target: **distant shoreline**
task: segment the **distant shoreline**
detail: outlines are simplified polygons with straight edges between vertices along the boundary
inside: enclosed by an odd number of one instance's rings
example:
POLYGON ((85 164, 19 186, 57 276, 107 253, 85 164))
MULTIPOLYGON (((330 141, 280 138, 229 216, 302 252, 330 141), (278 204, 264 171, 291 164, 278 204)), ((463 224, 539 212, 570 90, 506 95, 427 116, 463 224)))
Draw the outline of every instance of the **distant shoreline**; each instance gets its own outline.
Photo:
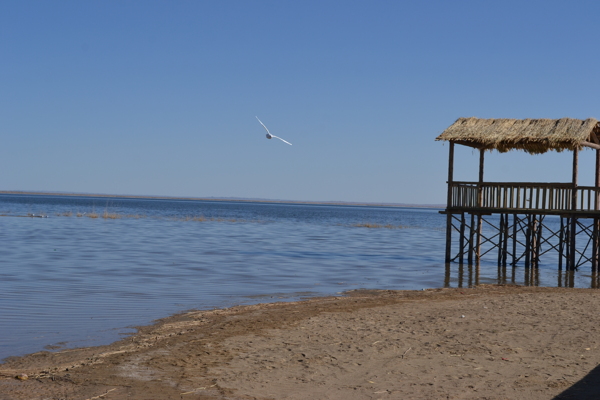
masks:
POLYGON ((0 195, 19 195, 77 197, 125 198, 126 199, 144 199, 167 200, 183 200, 206 201, 238 202, 259 203, 294 204, 321 205, 342 205, 353 206, 376 207, 405 208, 445 208, 444 204, 417 204, 385 203, 354 202, 338 201, 308 201, 280 200, 245 198, 204 197, 187 197, 165 196, 139 195, 92 194, 88 193, 36 192, 26 191, 0 191, 0 195))

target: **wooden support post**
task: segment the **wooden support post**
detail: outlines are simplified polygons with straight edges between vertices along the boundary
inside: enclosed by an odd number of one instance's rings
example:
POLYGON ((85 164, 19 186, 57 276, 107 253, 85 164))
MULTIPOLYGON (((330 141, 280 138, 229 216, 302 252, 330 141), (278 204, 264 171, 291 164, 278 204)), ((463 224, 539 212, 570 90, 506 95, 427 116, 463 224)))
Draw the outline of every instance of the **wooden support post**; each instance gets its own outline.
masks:
POLYGON ((566 231, 565 236, 565 271, 569 271, 571 267, 570 266, 571 258, 570 253, 571 255, 571 229, 572 227, 571 222, 571 218, 566 218, 566 222, 565 227, 566 231))
POLYGON ((504 236, 503 253, 502 264, 505 268, 506 267, 507 263, 508 248, 509 234, 509 216, 508 214, 504 214, 504 220, 505 218, 504 227, 504 236))
POLYGON ((591 261, 592 265, 592 271, 595 275, 598 271, 598 262, 599 232, 599 221, 598 217, 593 219, 592 240, 592 257, 591 261))
POLYGON ((482 192, 483 188, 482 186, 484 178, 484 153, 485 153, 483 149, 480 149, 479 166, 478 195, 477 205, 480 207, 482 206, 482 192))
POLYGON ((460 230, 459 235, 459 263, 462 265, 464 261, 465 233, 465 214, 463 211, 461 214, 460 230))
POLYGON ((534 268, 536 263, 537 245, 537 223, 536 216, 534 213, 531 217, 531 255, 530 259, 532 268, 533 266, 534 268))
POLYGON ((498 266, 500 267, 502 264, 502 253, 504 238, 505 229, 504 228, 504 215, 500 213, 500 221, 498 231, 498 266))
POLYGON ((469 264, 468 269, 468 286, 469 288, 473 287, 473 265, 471 264, 469 264))
POLYGON ((476 247, 476 265, 479 266, 480 264, 481 255, 481 251, 482 221, 482 217, 480 213, 477 217, 477 226, 476 247))
MULTIPOLYGON (((483 205, 483 186, 482 186, 484 178, 484 150, 480 148, 479 171, 479 177, 478 194, 477 205, 480 209, 483 205)), ((477 218, 476 237, 476 244, 475 249, 476 257, 476 264, 479 265, 480 263, 481 247, 481 239, 482 221, 480 213, 477 218)))
MULTIPOLYGON (((559 271, 562 271, 562 266, 564 254, 565 235, 565 231, 564 218, 562 215, 560 218, 560 225, 559 238, 558 251, 559 255, 558 262, 558 267, 559 271)), ((560 283, 560 278, 559 281, 560 283)))
POLYGON ((448 188, 447 199, 446 213, 447 220, 446 233, 446 237, 445 262, 451 262, 451 253, 452 229, 452 220, 453 216, 451 211, 452 205, 452 191, 453 175, 454 153, 454 143, 450 141, 449 146, 449 154, 448 177, 448 188))
POLYGON ((569 269, 574 271, 576 268, 576 237, 577 219, 574 213, 577 207, 577 196, 578 174, 578 150, 576 147, 573 151, 573 173, 572 186, 571 207, 571 211, 573 211, 571 218, 570 238, 569 269))
POLYGON ((531 246, 531 214, 527 214, 526 219, 527 219, 527 223, 525 237, 525 267, 528 268, 530 264, 531 246))
POLYGON ((575 274, 574 270, 570 270, 572 271, 567 271, 566 274, 567 282, 565 286, 571 288, 575 287, 574 286, 574 274, 575 274))
POLYGON ((536 268, 539 264, 541 251, 542 235, 543 224, 544 216, 540 216, 540 218, 538 222, 537 231, 538 235, 537 240, 537 244, 536 251, 537 249, 536 258, 536 268))
POLYGON ((562 270, 559 270, 557 276, 558 277, 557 282, 557 287, 561 287, 563 286, 562 275, 562 270))
POLYGON ((468 264, 471 265, 473 264, 474 244, 475 228, 475 216, 471 212, 470 217, 469 235, 468 254, 468 264))
POLYGON ((513 249, 512 256, 512 264, 513 268, 516 264, 517 260, 516 256, 517 240, 517 214, 513 214, 513 242, 512 251, 513 249))

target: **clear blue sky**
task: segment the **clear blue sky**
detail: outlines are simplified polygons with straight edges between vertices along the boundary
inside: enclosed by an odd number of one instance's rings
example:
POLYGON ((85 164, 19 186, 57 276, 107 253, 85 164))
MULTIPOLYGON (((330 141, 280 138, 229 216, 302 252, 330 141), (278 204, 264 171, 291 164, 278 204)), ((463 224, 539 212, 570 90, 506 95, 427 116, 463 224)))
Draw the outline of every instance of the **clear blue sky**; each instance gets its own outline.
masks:
MULTIPOLYGON (((296 200, 413 203, 445 203, 448 146, 433 139, 459 117, 504 118, 600 118, 600 32, 597 27, 599 1, 324 1, 60 1, 5 1, 0 3, 0 190, 19 190, 206 197, 245 197, 296 200), (254 116, 258 116, 273 133, 294 144, 268 139, 254 116)), ((570 153, 541 156, 489 153, 486 179, 560 181, 570 180, 570 153)), ((456 180, 476 179, 477 154, 466 148, 457 152, 456 180)), ((593 151, 583 152, 583 184, 591 180, 593 151)))

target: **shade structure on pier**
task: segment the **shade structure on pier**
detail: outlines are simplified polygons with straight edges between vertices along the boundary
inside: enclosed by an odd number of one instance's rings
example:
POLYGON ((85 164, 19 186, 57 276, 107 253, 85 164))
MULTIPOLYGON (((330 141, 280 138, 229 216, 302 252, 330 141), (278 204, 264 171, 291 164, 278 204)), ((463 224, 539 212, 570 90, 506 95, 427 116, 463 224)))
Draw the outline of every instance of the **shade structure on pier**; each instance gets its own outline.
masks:
POLYGON ((600 137, 600 122, 592 117, 584 120, 570 118, 552 119, 484 119, 471 117, 469 118, 460 118, 435 139, 439 141, 448 141, 484 150, 496 150, 500 152, 506 152, 512 150, 521 150, 533 154, 540 154, 552 150, 556 151, 580 149, 585 146, 590 147, 598 146, 597 137, 600 137))
POLYGON ((522 259, 526 267, 538 265, 540 256, 554 249, 558 254, 558 266, 560 271, 565 260, 567 269, 574 270, 584 263, 591 262, 593 273, 600 275, 600 124, 597 119, 589 118, 585 120, 569 118, 555 119, 495 119, 459 118, 435 140, 449 142, 448 185, 447 206, 443 213, 447 214, 446 241, 446 260, 479 264, 480 257, 494 249, 498 249, 498 264, 505 266, 510 255, 513 267, 522 259), (484 182, 484 153, 495 149, 502 153, 512 150, 521 150, 531 154, 568 150, 573 152, 572 182, 484 182), (475 182, 454 181, 454 144, 469 146, 479 150, 479 179, 475 182), (595 176, 595 186, 579 186, 578 181, 579 151, 585 147, 596 149, 595 176), (543 222, 546 215, 556 215, 560 217, 560 228, 551 228, 543 222), (453 258, 452 236, 454 231, 458 232, 458 251, 453 258), (482 250, 482 244, 492 247, 482 250), (482 230, 485 221, 486 231, 482 230))

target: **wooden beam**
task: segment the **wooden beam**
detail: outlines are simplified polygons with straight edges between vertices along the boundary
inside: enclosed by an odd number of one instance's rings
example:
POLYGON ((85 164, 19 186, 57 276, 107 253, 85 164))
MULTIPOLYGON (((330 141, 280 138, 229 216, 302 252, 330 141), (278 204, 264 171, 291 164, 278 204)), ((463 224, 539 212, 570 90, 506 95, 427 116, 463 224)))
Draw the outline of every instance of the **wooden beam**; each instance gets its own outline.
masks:
POLYGON ((478 149, 481 149, 482 147, 477 145, 477 144, 467 141, 464 141, 458 140, 456 141, 451 141, 451 143, 454 143, 478 149))
POLYGON ((484 149, 480 149, 479 168, 479 183, 483 183, 484 177, 484 149))
MULTIPOLYGON (((454 156, 454 143, 450 141, 449 153, 448 176, 448 186, 447 201, 446 210, 450 209, 452 202, 452 186, 453 178, 454 156)), ((453 215, 450 213, 447 214, 446 238, 445 261, 450 263, 451 259, 451 250, 452 225, 452 221, 453 215)))
POLYGON ((581 144, 583 146, 589 147, 598 150, 600 150, 600 145, 598 144, 593 143, 586 141, 582 141, 581 144))
POLYGON ((578 149, 574 149, 573 152, 573 159, 572 182, 572 188, 573 186, 572 195, 572 201, 571 208, 574 212, 576 210, 577 200, 577 190, 576 190, 578 183, 578 149))
POLYGON ((481 207, 482 203, 482 185, 484 178, 484 150, 480 148, 479 167, 479 179, 478 192, 478 196, 477 203, 478 207, 481 207))

